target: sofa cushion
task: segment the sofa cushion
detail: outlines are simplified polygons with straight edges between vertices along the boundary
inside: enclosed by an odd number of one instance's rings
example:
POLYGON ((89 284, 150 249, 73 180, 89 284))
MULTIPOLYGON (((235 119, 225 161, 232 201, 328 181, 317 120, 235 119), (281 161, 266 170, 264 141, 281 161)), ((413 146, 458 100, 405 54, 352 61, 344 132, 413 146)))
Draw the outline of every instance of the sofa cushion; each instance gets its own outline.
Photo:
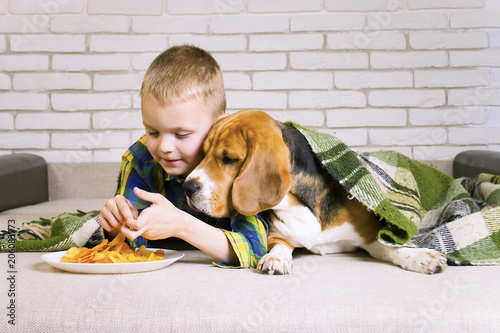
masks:
POLYGON ((464 177, 476 177, 480 173, 488 173, 496 175, 500 175, 500 152, 480 150, 469 150, 458 154, 454 159, 453 164, 453 175, 455 178, 464 177))
POLYGON ((12 154, 8 155, 0 156, 0 184, 2 184, 2 189, 0 192, 0 212, 9 209, 37 203, 43 202, 48 200, 48 186, 47 163, 42 157, 32 154, 12 154))

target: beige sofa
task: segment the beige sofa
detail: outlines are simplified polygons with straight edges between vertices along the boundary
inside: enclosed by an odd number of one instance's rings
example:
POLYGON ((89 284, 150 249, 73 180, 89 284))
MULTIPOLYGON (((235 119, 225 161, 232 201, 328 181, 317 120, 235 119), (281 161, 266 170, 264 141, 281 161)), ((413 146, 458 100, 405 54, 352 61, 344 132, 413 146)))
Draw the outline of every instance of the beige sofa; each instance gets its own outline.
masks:
MULTIPOLYGON (((1 280, 3 318, 0 322, 0 332, 141 332, 146 331, 169 332, 454 332, 491 332, 500 330, 500 266, 469 267, 450 267, 443 273, 429 276, 405 271, 392 265, 376 261, 363 252, 322 256, 310 254, 301 250, 296 251, 293 273, 287 276, 264 276, 251 269, 225 269, 214 266, 210 258, 198 250, 184 250, 184 258, 163 269, 148 272, 128 274, 82 274, 63 272, 40 260, 41 253, 0 253, 4 276, 1 280), (14 320, 15 326, 8 321, 14 320)), ((61 164, 47 164, 49 197, 50 201, 0 212, 0 227, 5 229, 10 220, 20 227, 21 223, 42 217, 51 217, 67 211, 100 209, 114 192, 119 163, 61 164)), ((451 173, 451 163, 440 165, 443 170, 451 173)))

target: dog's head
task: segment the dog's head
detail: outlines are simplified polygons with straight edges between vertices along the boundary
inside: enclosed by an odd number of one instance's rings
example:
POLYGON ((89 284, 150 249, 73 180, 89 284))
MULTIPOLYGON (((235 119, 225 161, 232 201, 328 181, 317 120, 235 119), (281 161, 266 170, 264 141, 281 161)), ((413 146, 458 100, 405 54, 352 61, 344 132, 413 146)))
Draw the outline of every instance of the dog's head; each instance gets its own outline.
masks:
POLYGON ((203 146, 205 157, 195 169, 187 177, 183 187, 191 207, 213 217, 222 217, 233 216, 238 213, 248 216, 256 214, 261 211, 274 207, 281 201, 290 188, 290 153, 282 137, 281 131, 275 120, 262 111, 252 110, 244 110, 221 119, 216 123, 208 135, 203 146))

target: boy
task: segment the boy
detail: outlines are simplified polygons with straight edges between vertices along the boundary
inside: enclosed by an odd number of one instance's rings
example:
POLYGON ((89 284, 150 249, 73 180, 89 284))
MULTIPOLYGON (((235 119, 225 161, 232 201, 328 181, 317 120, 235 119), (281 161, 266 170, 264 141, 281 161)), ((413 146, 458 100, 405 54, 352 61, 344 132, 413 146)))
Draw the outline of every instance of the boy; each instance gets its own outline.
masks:
POLYGON ((113 236, 120 232, 132 240, 142 237, 149 240, 158 240, 174 237, 179 238, 203 251, 222 264, 244 267, 256 267, 259 258, 267 252, 267 224, 257 216, 237 216, 230 219, 215 219, 194 211, 189 207, 181 186, 184 179, 199 163, 203 158, 202 144, 216 120, 226 115, 225 110, 226 104, 222 73, 217 63, 208 52, 193 46, 184 45, 169 48, 155 59, 146 72, 141 89, 141 109, 146 135, 133 144, 123 156, 117 195, 108 201, 98 217, 99 222, 109 235, 113 236), (232 231, 220 229, 230 227, 232 231))

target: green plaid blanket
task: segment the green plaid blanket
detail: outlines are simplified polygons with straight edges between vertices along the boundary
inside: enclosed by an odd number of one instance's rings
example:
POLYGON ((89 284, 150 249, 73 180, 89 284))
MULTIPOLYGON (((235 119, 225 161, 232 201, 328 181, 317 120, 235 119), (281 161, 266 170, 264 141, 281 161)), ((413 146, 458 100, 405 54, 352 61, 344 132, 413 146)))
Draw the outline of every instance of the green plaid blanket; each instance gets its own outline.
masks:
POLYGON ((438 170, 393 151, 383 151, 371 153, 355 153, 335 136, 304 128, 288 121, 288 124, 298 129, 307 139, 313 151, 326 169, 335 178, 355 197, 376 214, 384 222, 384 227, 379 233, 379 240, 384 243, 395 246, 425 247, 437 250, 446 256, 450 264, 463 265, 487 265, 500 263, 500 185, 494 184, 500 177, 492 175, 484 175, 479 179, 466 178, 454 179, 438 170))
POLYGON ((52 219, 42 218, 39 220, 24 223, 22 228, 18 229, 8 229, 3 231, 0 241, 0 252, 8 252, 12 251, 21 252, 46 252, 66 250, 74 246, 79 247, 83 246, 92 247, 100 243, 103 239, 103 233, 97 218, 99 211, 86 212, 78 211, 75 213, 63 213, 52 219))

